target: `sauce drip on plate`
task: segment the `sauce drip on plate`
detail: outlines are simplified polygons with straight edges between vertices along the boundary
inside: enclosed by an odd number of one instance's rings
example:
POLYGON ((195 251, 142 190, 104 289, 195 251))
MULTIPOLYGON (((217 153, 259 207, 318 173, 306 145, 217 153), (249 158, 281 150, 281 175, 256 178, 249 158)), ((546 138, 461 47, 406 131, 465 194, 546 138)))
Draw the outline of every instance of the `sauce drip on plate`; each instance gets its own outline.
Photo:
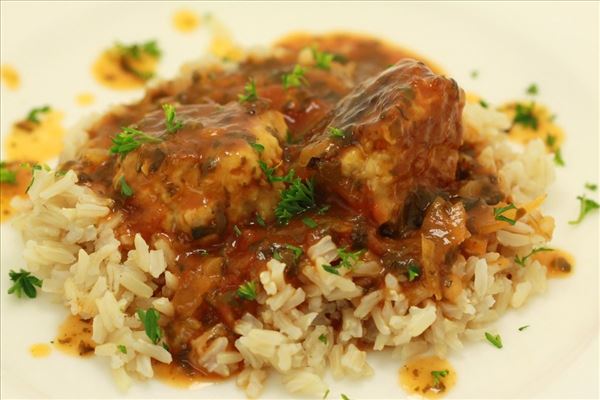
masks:
POLYGON ((50 355, 52 351, 52 349, 48 344, 44 343, 38 343, 30 346, 29 351, 31 355, 35 358, 44 358, 50 355))
POLYGON ((547 268, 547 276, 550 278, 564 278, 570 276, 572 273, 575 261, 573 256, 565 251, 561 250, 554 250, 550 251, 537 253, 532 257, 547 268))
POLYGON ((92 71, 93 75, 97 82, 106 87, 117 90, 128 90, 142 88, 147 80, 154 76, 158 63, 158 58, 141 51, 139 57, 135 58, 123 56, 120 50, 116 47, 103 51, 93 64, 92 71))
POLYGON ((76 316, 69 315, 60 327, 59 332, 54 342, 55 347, 63 353, 76 356, 88 356, 94 354, 95 345, 92 339, 92 325, 91 321, 83 320, 76 316))
POLYGON ((5 165, 4 167, 14 174, 14 183, 10 182, 0 183, 0 221, 4 222, 11 217, 14 211, 10 204, 13 197, 18 196, 25 196, 25 192, 31 180, 31 168, 20 167, 21 162, 13 162, 5 165))
POLYGON ((193 11, 184 9, 176 12, 173 16, 172 21, 173 25, 177 31, 184 33, 188 33, 192 32, 196 30, 200 24, 200 17, 193 11))
POLYGON ((399 377, 401 386, 407 393, 421 395, 427 398, 438 398, 442 396, 456 384, 456 372, 447 360, 434 356, 428 356, 426 357, 421 357, 410 360, 400 369, 399 377))
POLYGON ((93 94, 88 92, 82 92, 77 95, 75 99, 76 103, 80 106, 88 106, 94 103, 95 102, 95 98, 93 94))
POLYGON ((186 367, 187 364, 183 363, 172 362, 171 364, 165 364, 153 360, 153 369, 156 378, 169 386, 180 388, 188 388, 208 385, 223 379, 225 379, 216 374, 212 375, 206 375, 189 366, 186 367))
POLYGON ((7 64, 5 64, 0 67, 0 75, 2 84, 6 86, 9 90, 15 90, 19 88, 20 84, 20 78, 19 74, 15 68, 7 64))
POLYGON ((65 130, 62 124, 64 116, 62 112, 55 110, 52 110, 40 115, 37 123, 26 120, 20 121, 13 125, 11 130, 4 141, 7 160, 11 161, 16 160, 29 160, 35 162, 45 162, 59 155, 62 149, 65 130))

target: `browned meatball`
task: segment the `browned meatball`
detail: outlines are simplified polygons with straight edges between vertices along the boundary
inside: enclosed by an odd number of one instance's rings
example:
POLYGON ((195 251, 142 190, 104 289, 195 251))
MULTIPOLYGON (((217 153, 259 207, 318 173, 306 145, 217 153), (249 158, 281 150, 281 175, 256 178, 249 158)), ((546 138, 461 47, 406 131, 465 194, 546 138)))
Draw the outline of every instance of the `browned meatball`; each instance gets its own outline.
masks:
POLYGON ((340 196, 352 207, 368 215, 378 224, 391 223, 401 223, 404 204, 409 193, 421 187, 437 189, 445 187, 454 180, 462 137, 461 114, 464 102, 463 93, 455 81, 435 74, 425 64, 412 60, 405 60, 389 68, 377 76, 362 83, 340 101, 329 119, 321 125, 300 154, 298 163, 316 176, 317 183, 340 196))

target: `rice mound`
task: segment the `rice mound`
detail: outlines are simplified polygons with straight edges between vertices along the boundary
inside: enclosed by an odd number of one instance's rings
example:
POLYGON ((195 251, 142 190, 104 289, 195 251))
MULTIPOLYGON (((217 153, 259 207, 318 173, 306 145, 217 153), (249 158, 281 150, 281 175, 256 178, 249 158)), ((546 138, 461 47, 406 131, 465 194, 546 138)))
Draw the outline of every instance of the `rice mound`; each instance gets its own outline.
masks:
MULTIPOLYGON (((384 288, 367 293, 353 280, 360 277, 379 275, 382 268, 377 262, 359 262, 350 270, 340 268, 339 275, 328 273, 321 266, 338 258, 336 245, 328 235, 307 250, 308 259, 301 267, 302 287, 293 287, 283 278, 286 265, 272 258, 260 276, 257 315, 247 314, 235 323, 235 332, 240 336, 232 343, 221 334, 218 326, 192 341, 193 355, 199 366, 225 377, 237 373, 237 384, 252 398, 259 396, 269 373, 276 371, 291 394, 322 396, 329 386, 322 377, 327 369, 335 377, 365 378, 374 373, 363 344, 367 342, 374 352, 392 348, 394 355, 404 359, 430 350, 441 356, 450 351, 460 350, 466 340, 483 340, 485 327, 511 308, 520 308, 531 296, 546 291, 546 268, 536 261, 529 261, 523 268, 512 261, 514 254, 526 254, 550 240, 554 226, 554 221, 534 208, 515 224, 497 232, 497 240, 510 255, 490 252, 481 257, 458 255, 451 272, 467 283, 454 302, 424 300, 421 307, 411 306, 400 290, 398 278, 391 274, 386 275, 384 288), (336 331, 331 324, 332 315, 341 317, 342 327, 336 331)), ((123 259, 119 250, 122 245, 112 229, 120 223, 121 216, 111 212, 111 200, 99 197, 91 189, 77 184, 77 175, 71 170, 61 177, 50 171, 36 170, 27 200, 15 199, 13 204, 22 211, 13 222, 25 241, 24 257, 30 271, 43 279, 42 291, 56 296, 75 316, 92 321, 96 355, 106 357, 119 388, 126 389, 134 379, 153 378, 152 359, 164 363, 172 362, 171 354, 162 346, 151 342, 134 310, 152 307, 160 312, 160 325, 166 326, 175 312, 170 300, 178 284, 177 277, 168 270, 173 264, 168 246, 161 242, 152 250, 139 234, 135 235, 134 248, 123 259), (156 278, 164 279, 165 285, 157 292, 156 278), (123 345, 129 350, 125 353, 118 350, 123 345)), ((541 197, 554 178, 553 165, 540 140, 532 141, 520 152, 509 145, 503 132, 511 125, 504 114, 469 103, 464 109, 465 141, 485 143, 477 161, 499 178, 500 186, 519 207, 541 197)))

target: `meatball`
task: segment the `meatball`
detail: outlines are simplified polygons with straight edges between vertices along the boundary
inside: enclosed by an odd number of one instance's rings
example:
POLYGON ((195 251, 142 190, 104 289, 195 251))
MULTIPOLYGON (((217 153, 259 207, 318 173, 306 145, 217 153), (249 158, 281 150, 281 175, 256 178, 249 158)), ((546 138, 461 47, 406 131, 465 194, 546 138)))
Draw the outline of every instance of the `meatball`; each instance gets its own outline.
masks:
POLYGON ((136 218, 165 232, 181 232, 192 235, 194 239, 219 237, 235 224, 243 224, 259 215, 266 220, 272 219, 273 210, 279 198, 277 184, 268 183, 259 165, 259 159, 269 166, 280 164, 282 156, 282 150, 279 143, 284 140, 286 133, 286 124, 281 113, 274 111, 259 112, 236 103, 230 103, 224 106, 213 104, 193 105, 177 107, 177 118, 183 122, 183 127, 175 133, 167 133, 163 111, 159 110, 149 113, 136 126, 146 134, 165 139, 159 144, 148 143, 129 153, 118 163, 112 185, 118 190, 123 178, 135 194, 127 200, 135 210, 136 218))
POLYGON ((331 115, 315 131, 296 162, 314 175, 318 185, 334 192, 346 201, 352 207, 371 217, 378 224, 402 224, 404 205, 409 194, 419 189, 441 189, 454 181, 462 138, 461 114, 464 101, 464 94, 455 81, 435 74, 423 63, 412 60, 404 60, 359 85, 339 102, 331 115))

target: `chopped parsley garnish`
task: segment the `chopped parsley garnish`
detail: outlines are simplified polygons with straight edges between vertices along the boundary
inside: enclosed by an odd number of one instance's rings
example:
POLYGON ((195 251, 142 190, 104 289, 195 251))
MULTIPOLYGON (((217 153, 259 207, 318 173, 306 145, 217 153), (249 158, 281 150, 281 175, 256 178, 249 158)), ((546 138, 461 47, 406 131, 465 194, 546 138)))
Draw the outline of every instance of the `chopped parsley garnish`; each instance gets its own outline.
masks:
POLYGON ((499 221, 503 221, 513 225, 517 222, 515 221, 517 220, 511 219, 503 215, 505 212, 517 208, 513 203, 510 203, 510 204, 504 207, 498 208, 494 208, 494 215, 495 219, 499 221))
POLYGON ((530 253, 523 257, 515 256, 514 261, 519 265, 525 268, 525 264, 528 258, 529 258, 533 255, 540 252, 553 251, 554 249, 542 247, 534 249, 530 252, 530 253))
POLYGON ((118 42, 115 45, 115 46, 123 56, 129 57, 135 59, 139 59, 143 53, 154 58, 161 58, 162 52, 160 49, 156 40, 150 40, 140 44, 136 43, 130 45, 126 45, 122 43, 118 42))
POLYGON ((237 290, 237 295, 241 298, 247 300, 255 300, 257 296, 257 292, 256 283, 252 281, 248 281, 239 286, 237 290))
MULTIPOLYGON (((292 251, 295 263, 296 262, 301 258, 301 257, 304 252, 303 249, 297 246, 287 244, 281 247, 292 251)), ((280 249, 276 249, 273 253, 273 257, 279 261, 283 261, 280 253, 280 249)))
POLYGON ((333 127, 329 127, 327 131, 328 131, 330 137, 335 138, 344 138, 346 134, 342 129, 337 128, 333 127))
POLYGON ((117 346, 119 351, 124 354, 127 354, 127 347, 124 345, 119 345, 117 346))
POLYGON ((255 81, 255 80, 251 78, 245 85, 244 88, 244 93, 238 95, 238 99, 240 103, 255 101, 259 98, 258 97, 255 81))
POLYGON ((165 140, 161 138, 149 135, 139 130, 132 127, 123 127, 121 132, 116 135, 112 140, 113 144, 110 149, 110 154, 120 154, 122 158, 130 152, 139 148, 142 144, 149 143, 159 143, 165 140))
POLYGON ((258 162, 261 169, 267 177, 268 182, 272 183, 275 182, 281 182, 292 183, 294 179, 295 172, 292 168, 287 175, 283 176, 276 176, 275 171, 276 167, 268 167, 264 161, 260 160, 258 162))
POLYGON ((166 126, 168 133, 175 133, 183 127, 183 121, 176 119, 176 114, 175 107, 170 104, 163 104, 162 108, 163 108, 165 115, 166 126))
POLYGON ((330 389, 327 389, 322 398, 323 400, 327 399, 328 396, 330 392, 330 389))
POLYGON ((233 227, 233 231, 236 237, 242 236, 241 235, 242 233, 240 229, 237 225, 234 225, 233 227))
POLYGON ((546 144, 549 148, 553 148, 556 142, 556 136, 555 136, 550 133, 548 133, 546 137, 546 144))
POLYGON ((517 329, 520 331, 522 331, 528 328, 530 325, 524 325, 526 326, 522 326, 517 329))
POLYGON ((15 172, 8 169, 5 162, 0 162, 0 183, 16 184, 16 174, 15 172))
POLYGON ((513 123, 522 125, 524 127, 528 127, 534 130, 538 129, 538 122, 537 117, 534 112, 535 103, 533 102, 528 106, 524 104, 517 103, 515 107, 515 115, 513 119, 513 123))
POLYGON ((577 196, 577 198, 580 202, 580 210, 579 215, 577 219, 569 222, 570 225, 578 224, 584 219, 586 215, 595 210, 600 208, 600 205, 596 201, 587 198, 585 194, 581 196, 577 196))
POLYGON ((313 179, 303 180, 296 176, 293 170, 286 176, 290 178, 284 181, 291 183, 288 187, 280 192, 280 200, 275 210, 275 214, 280 224, 287 224, 292 217, 303 213, 315 207, 316 203, 313 179))
POLYGON ((431 371, 431 375, 433 376, 434 384, 435 387, 438 387, 440 383, 441 378, 446 377, 449 373, 450 372, 446 369, 444 370, 435 370, 431 371))
POLYGON ((480 98, 479 103, 482 107, 487 109, 488 107, 489 109, 489 105, 485 100, 481 99, 480 98))
POLYGON ((256 220, 257 224, 263 227, 266 227, 266 223, 264 219, 262 218, 260 214, 257 213, 256 216, 256 220))
POLYGON ((344 400, 350 400, 350 399, 347 395, 343 394, 341 394, 341 399, 344 400))
POLYGON ((366 254, 366 249, 363 249, 352 252, 353 251, 349 251, 344 247, 337 249, 338 256, 340 259, 340 266, 344 267, 348 269, 352 269, 354 265, 365 252, 366 254))
POLYGON ((305 76, 305 69, 301 66, 297 64, 294 67, 291 73, 282 75, 282 82, 285 89, 295 87, 299 87, 304 84, 305 86, 307 83, 305 76))
MULTIPOLYGON (((25 193, 28 193, 29 189, 30 189, 34 182, 35 178, 33 175, 33 174, 35 170, 40 170, 44 169, 45 171, 49 171, 51 170, 49 166, 45 164, 41 165, 39 164, 35 164, 31 166, 32 172, 32 177, 30 182, 25 191, 25 193)), ((26 165, 21 165, 27 167, 30 164, 24 164, 26 165)))
POLYGON ((133 191, 132 189, 127 183, 124 176, 122 176, 119 181, 121 188, 121 194, 126 197, 130 197, 133 195, 133 191))
POLYGON ((335 59, 335 54, 331 53, 320 51, 313 47, 312 51, 313 57, 315 61, 315 66, 320 69, 327 70, 331 69, 331 64, 335 59))
POLYGON ((51 111, 51 107, 49 105, 45 105, 45 106, 34 108, 27 114, 26 119, 28 121, 32 123, 38 124, 40 123, 39 114, 43 113, 47 113, 51 111))
POLYGON ((144 326, 147 337, 155 344, 158 344, 163 336, 162 330, 158 323, 160 315, 157 310, 153 308, 149 308, 148 310, 138 309, 137 314, 140 320, 144 326))
POLYGON ((408 267, 407 272, 408 281, 411 282, 413 281, 421 275, 421 269, 417 263, 411 262, 408 267))
POLYGON ((477 70, 472 70, 470 74, 470 76, 473 80, 474 79, 478 78, 479 74, 479 71, 477 70))
POLYGON ((322 264, 322 267, 325 271, 335 275, 340 275, 338 270, 340 266, 338 265, 334 266, 329 264, 322 264))
POLYGON ((554 163, 559 166, 565 166, 565 163, 563 158, 562 157, 562 153, 560 148, 559 148, 555 150, 554 157, 554 163))
POLYGON ((323 215, 329 210, 331 206, 329 205, 325 205, 323 206, 317 210, 317 214, 319 215, 323 215))
POLYGON ((597 189, 597 184, 591 183, 586 182, 584 186, 587 189, 591 191, 596 191, 597 189))
POLYGON ((526 92, 529 96, 530 95, 534 96, 538 94, 539 90, 537 84, 533 83, 527 87, 526 92))
POLYGON ((262 144, 255 142, 253 143, 249 143, 250 145, 256 152, 261 153, 263 152, 265 148, 262 144))
POLYGON ((33 275, 29 272, 22 269, 18 272, 10 270, 9 277, 13 284, 8 290, 8 294, 16 294, 20 299, 23 293, 30 298, 36 298, 37 294, 36 286, 41 288, 42 284, 42 280, 33 275))
POLYGON ((303 218, 302 221, 306 226, 312 229, 316 228, 318 225, 318 223, 311 218, 307 217, 305 218, 303 218))
POLYGON ((501 349, 503 346, 501 338, 499 334, 495 335, 493 335, 487 332, 485 332, 485 336, 486 338, 491 344, 499 349, 501 349))
POLYGON ((318 338, 318 340, 322 342, 323 344, 327 345, 328 343, 328 339, 326 335, 325 334, 321 334, 318 338))

